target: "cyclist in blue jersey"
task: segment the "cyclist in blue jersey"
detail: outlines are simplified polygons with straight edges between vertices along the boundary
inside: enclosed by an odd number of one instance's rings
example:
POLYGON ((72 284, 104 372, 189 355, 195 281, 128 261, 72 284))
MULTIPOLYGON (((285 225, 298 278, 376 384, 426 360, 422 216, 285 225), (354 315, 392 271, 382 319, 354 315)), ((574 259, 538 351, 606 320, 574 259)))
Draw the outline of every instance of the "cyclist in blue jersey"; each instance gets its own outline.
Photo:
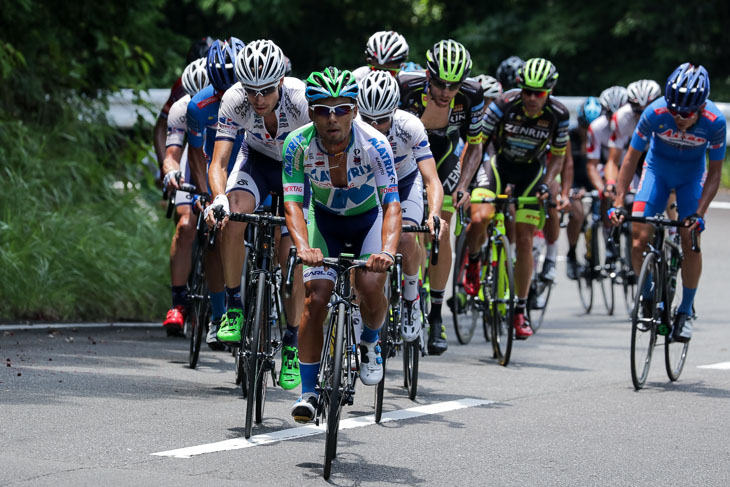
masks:
MULTIPOLYGON (((689 231, 694 230, 703 231, 705 226, 704 216, 719 187, 726 148, 726 120, 715 104, 708 99, 711 84, 705 67, 684 63, 671 74, 666 83, 664 96, 656 100, 644 110, 620 169, 615 207, 611 209, 612 220, 616 225, 623 220, 625 195, 643 150, 650 144, 632 211, 635 216, 653 216, 664 212, 671 189, 675 190, 679 218, 687 222, 680 232, 685 261, 682 267, 683 295, 673 326, 673 339, 682 342, 688 342, 692 335, 692 306, 701 273, 702 260, 700 252, 692 252, 689 231), (706 171, 706 152, 709 156, 709 164, 706 171)), ((652 225, 633 223, 632 263, 637 274, 641 266, 642 256, 653 233, 652 225)), ((642 290, 646 302, 651 290, 642 290)))
MULTIPOLYGON (((223 94, 235 83, 234 67, 235 55, 245 46, 239 39, 232 37, 227 41, 217 40, 212 44, 208 54, 208 77, 211 84, 193 97, 188 105, 187 120, 189 152, 188 156, 191 174, 194 183, 199 189, 208 188, 206 173, 212 156, 217 130, 218 110, 223 94)), ((212 321, 206 341, 209 345, 217 342, 216 334, 222 317, 225 311, 225 297, 222 265, 217 245, 206 259, 206 275, 210 292, 212 321)), ((244 142, 243 131, 237 135, 229 163, 229 168, 233 167, 238 152, 244 142)))

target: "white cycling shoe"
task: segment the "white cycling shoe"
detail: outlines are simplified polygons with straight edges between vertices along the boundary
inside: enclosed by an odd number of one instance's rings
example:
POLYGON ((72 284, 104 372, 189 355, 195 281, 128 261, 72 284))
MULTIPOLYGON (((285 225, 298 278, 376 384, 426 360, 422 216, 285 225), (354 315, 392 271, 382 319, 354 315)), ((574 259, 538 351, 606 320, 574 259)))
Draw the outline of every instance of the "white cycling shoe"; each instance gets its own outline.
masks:
POLYGON ((381 354, 381 346, 377 343, 369 343, 361 341, 360 346, 360 353, 361 357, 360 364, 360 379, 364 385, 376 385, 383 379, 383 362, 381 354))
POLYGON ((408 303, 406 303, 402 318, 401 336, 405 342, 410 342, 419 338, 421 333, 422 325, 420 306, 418 300, 408 303), (410 321, 408 318, 410 314, 410 321))

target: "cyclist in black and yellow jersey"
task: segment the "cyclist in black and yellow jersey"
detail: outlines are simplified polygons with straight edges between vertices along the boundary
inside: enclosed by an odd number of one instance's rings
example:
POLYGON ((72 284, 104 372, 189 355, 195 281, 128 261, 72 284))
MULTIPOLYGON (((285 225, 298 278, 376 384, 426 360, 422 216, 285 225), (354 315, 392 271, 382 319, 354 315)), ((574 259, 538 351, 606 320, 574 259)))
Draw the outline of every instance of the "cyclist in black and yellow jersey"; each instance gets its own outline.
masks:
MULTIPOLYGON (((449 223, 454 211, 452 198, 456 193, 461 172, 460 159, 455 153, 460 137, 466 141, 463 158, 465 164, 476 167, 481 159, 482 120, 484 107, 483 90, 477 81, 467 77, 471 69, 472 63, 469 53, 461 43, 450 39, 437 42, 427 53, 427 68, 425 72, 401 72, 398 77, 401 95, 401 108, 418 116, 426 129, 439 176, 444 188, 444 201, 441 217, 449 223)), ((428 353, 434 355, 441 355, 447 348, 445 330, 442 324, 441 312, 445 288, 450 273, 452 260, 449 239, 444 239, 445 247, 441 249, 438 265, 429 268, 431 310, 428 318, 431 325, 428 342, 428 353)), ((441 231, 447 233, 447 228, 441 231)))
MULTIPOLYGON (((481 167, 478 178, 478 187, 474 192, 475 197, 492 197, 504 191, 508 183, 514 185, 513 196, 530 196, 536 194, 543 198, 548 197, 548 188, 562 168, 568 140, 569 113, 565 106, 550 96, 558 78, 557 68, 549 61, 541 58, 529 59, 518 71, 517 82, 521 90, 510 90, 493 102, 487 110, 484 129, 484 144, 493 143, 497 154, 481 167), (552 155, 546 169, 546 155, 549 150, 552 155)), ((532 331, 525 315, 525 308, 533 269, 532 248, 533 232, 540 219, 538 207, 524 206, 516 210, 516 239, 517 257, 515 277, 518 301, 515 311, 515 321, 516 337, 523 339, 531 335, 532 331)), ((472 220, 467 230, 467 244, 470 249, 479 249, 484 241, 487 225, 494 214, 494 206, 489 204, 472 205, 472 220)), ((464 284, 466 293, 477 295, 479 291, 479 253, 470 257, 464 284)), ((466 161, 459 188, 464 190, 477 166, 466 161)))

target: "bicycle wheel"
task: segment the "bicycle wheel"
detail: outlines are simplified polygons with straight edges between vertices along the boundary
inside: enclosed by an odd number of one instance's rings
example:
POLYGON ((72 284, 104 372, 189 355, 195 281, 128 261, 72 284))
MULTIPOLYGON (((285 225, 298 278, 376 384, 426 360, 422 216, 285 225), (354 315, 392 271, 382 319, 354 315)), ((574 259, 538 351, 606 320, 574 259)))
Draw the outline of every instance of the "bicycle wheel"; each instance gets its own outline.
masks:
POLYGON ((632 240, 631 230, 629 224, 625 224, 621 227, 620 244, 620 261, 621 269, 620 273, 627 313, 631 316, 632 312, 636 290, 636 276, 634 272, 631 258, 632 240))
POLYGON ((593 284, 590 249, 591 249, 591 232, 587 229, 581 233, 583 238, 579 238, 577 246, 576 255, 578 262, 578 273, 576 281, 578 286, 579 297, 585 313, 590 314, 593 303, 593 284), (583 256, 583 262, 579 259, 583 256))
POLYGON ((528 301, 531 305, 528 308, 528 314, 531 328, 535 334, 543 324, 544 318, 548 305, 553 283, 553 282, 543 283, 538 282, 534 298, 528 297, 528 301), (536 313, 532 314, 534 310, 536 313))
POLYGON ((421 352, 420 341, 421 340, 417 339, 403 344, 404 379, 405 385, 408 392, 409 399, 414 400, 417 394, 419 361, 421 352))
POLYGON ((645 289, 645 282, 650 281, 653 288, 652 295, 651 311, 644 309, 644 298, 641 291, 636 292, 632 317, 631 350, 630 358, 632 383, 637 391, 645 385, 649 370, 653 352, 657 338, 657 331, 656 320, 660 319, 658 308, 656 304, 661 296, 658 284, 655 280, 658 269, 655 253, 648 253, 643 262, 638 283, 638 290, 645 289))
POLYGON ((330 477, 332 460, 336 457, 337 440, 342 402, 342 393, 341 389, 342 383, 343 359, 343 337, 346 314, 345 305, 341 303, 337 307, 336 325, 334 331, 334 343, 332 349, 331 366, 330 373, 326 379, 328 383, 324 389, 329 389, 326 401, 327 413, 325 455, 325 460, 323 477, 327 481, 330 477))
POLYGON ((271 340, 270 334, 271 332, 271 319, 269 311, 272 309, 271 304, 271 293, 269 292, 264 299, 264 306, 263 310, 265 313, 262 318, 260 329, 260 337, 259 344, 257 349, 259 358, 257 362, 258 368, 256 377, 255 420, 256 424, 261 424, 263 420, 263 415, 265 404, 267 387, 266 386, 271 370, 270 354, 271 340))
POLYGON ((266 314, 264 310, 264 294, 266 291, 266 281, 265 274, 262 272, 257 275, 257 280, 255 304, 250 322, 250 329, 246 330, 247 343, 243 346, 247 353, 246 359, 248 366, 246 381, 248 386, 244 432, 245 439, 251 436, 252 425, 254 417, 254 407, 257 401, 257 386, 263 371, 263 367, 265 358, 261 356, 260 350, 261 344, 261 328, 266 314))
POLYGON ((514 286, 513 265, 508 238, 503 235, 491 237, 495 240, 491 246, 496 255, 486 262, 496 260, 497 266, 489 266, 489 271, 492 275, 486 280, 490 283, 489 312, 484 314, 489 316, 493 351, 500 365, 507 366, 510 360, 513 338, 514 298, 514 286))
POLYGON ((608 315, 613 315, 615 304, 615 298, 612 283, 610 278, 603 263, 606 255, 606 238, 603 223, 599 220, 592 224, 594 228, 593 235, 596 237, 592 239, 594 266, 594 279, 599 286, 608 315))
POLYGON ((194 264, 188 286, 188 299, 192 302, 188 309, 188 314, 186 318, 187 323, 185 328, 189 330, 190 347, 189 348, 189 368, 195 369, 198 363, 201 345, 204 333, 207 323, 207 319, 210 305, 205 281, 203 259, 203 246, 197 245, 193 254, 194 264))
MULTIPOLYGON (((680 376, 685 363, 689 345, 689 342, 684 343, 671 340, 672 332, 665 339, 665 366, 668 377, 672 381, 676 381, 680 376)), ((682 298, 682 293, 676 291, 682 289, 682 285, 681 268, 671 268, 668 283, 668 290, 667 303, 671 303, 667 308, 668 312, 667 320, 672 324, 682 298)), ((678 253, 675 253, 674 258, 679 259, 678 253)))
POLYGON ((465 345, 471 341, 475 330, 479 314, 473 305, 475 298, 466 294, 463 284, 469 252, 466 243, 466 233, 464 230, 457 238, 455 246, 455 256, 452 283, 451 312, 452 311, 455 333, 460 344, 465 345))

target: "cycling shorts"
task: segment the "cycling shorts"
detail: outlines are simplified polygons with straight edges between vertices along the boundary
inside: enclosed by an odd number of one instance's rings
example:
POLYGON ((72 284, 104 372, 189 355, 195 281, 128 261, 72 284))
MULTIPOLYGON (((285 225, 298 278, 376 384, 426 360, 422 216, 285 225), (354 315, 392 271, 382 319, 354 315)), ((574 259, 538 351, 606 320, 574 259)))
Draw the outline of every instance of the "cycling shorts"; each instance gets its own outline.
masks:
MULTIPOLYGON (((349 216, 340 215, 326 211, 315 204, 310 212, 310 219, 308 225, 309 244, 311 248, 320 248, 324 257, 336 257, 343 253, 352 254, 365 261, 371 254, 378 253, 382 250, 382 226, 383 214, 382 207, 379 205, 361 214, 349 216)), ((330 268, 305 266, 303 273, 304 282, 317 279, 327 279, 335 283, 337 278, 337 270, 330 268)))
POLYGON ((420 172, 416 170, 402 179, 398 181, 398 186, 399 196, 401 204, 403 224, 407 224, 406 221, 415 225, 420 225, 423 220, 424 209, 423 192, 423 187, 422 178, 420 172))
POLYGON ((451 137, 430 134, 429 139, 432 153, 435 159, 438 176, 442 183, 445 195, 449 195, 453 194, 459 181, 461 170, 460 159, 454 152, 456 148, 451 137))
POLYGON ((639 183, 632 210, 632 216, 653 216, 664 213, 672 189, 676 190, 676 199, 679 218, 683 219, 697 212, 699 200, 701 196, 706 174, 704 161, 696 164, 680 161, 653 160, 650 164, 646 164, 639 183))
MULTIPOLYGON (((507 185, 513 185, 512 195, 517 197, 524 196, 535 196, 537 186, 543 181, 544 165, 535 163, 525 164, 519 164, 499 163, 496 156, 493 156, 488 163, 482 164, 479 170, 477 181, 478 188, 472 192, 472 197, 492 198, 499 194, 503 194, 507 185)), ((539 205, 518 205, 515 222, 532 224, 537 226, 542 219, 539 205)))

